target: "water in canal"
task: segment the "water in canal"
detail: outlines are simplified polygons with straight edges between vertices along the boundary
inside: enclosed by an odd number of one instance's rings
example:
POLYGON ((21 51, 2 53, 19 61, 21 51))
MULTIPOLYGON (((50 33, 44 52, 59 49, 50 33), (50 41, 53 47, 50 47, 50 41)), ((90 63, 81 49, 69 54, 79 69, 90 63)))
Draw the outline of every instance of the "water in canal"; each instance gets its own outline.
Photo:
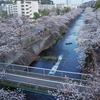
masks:
MULTIPOLYGON (((33 64, 31 66, 42 68, 46 68, 51 70, 49 71, 47 71, 46 74, 50 75, 54 75, 58 74, 59 77, 60 73, 56 72, 56 70, 67 71, 74 72, 78 72, 82 71, 78 68, 80 65, 78 61, 79 60, 79 56, 76 52, 75 49, 78 48, 76 42, 77 36, 81 33, 80 29, 84 22, 83 23, 84 17, 84 16, 82 13, 70 26, 65 35, 63 35, 63 39, 59 40, 56 44, 52 46, 48 49, 43 51, 40 55, 41 58, 45 56, 54 56, 58 58, 58 60, 56 61, 48 60, 40 59, 39 61, 35 62, 33 62, 33 64), (64 43, 69 43, 70 42, 73 44, 67 45, 64 43)), ((80 78, 80 75, 77 75, 67 74, 68 77, 73 78, 80 78)), ((34 71, 37 72, 41 73, 41 70, 32 69, 29 71, 34 72, 34 71)))

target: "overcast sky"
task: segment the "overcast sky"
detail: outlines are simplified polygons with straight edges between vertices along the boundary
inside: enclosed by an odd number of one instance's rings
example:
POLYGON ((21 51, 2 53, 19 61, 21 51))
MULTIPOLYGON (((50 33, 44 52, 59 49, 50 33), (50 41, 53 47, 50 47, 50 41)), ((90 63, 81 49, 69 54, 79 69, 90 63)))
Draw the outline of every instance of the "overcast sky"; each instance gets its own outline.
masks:
MULTIPOLYGON (((79 5, 82 4, 82 0, 68 0, 69 2, 69 4, 75 4, 79 5)), ((67 0, 51 0, 56 4, 62 3, 66 4, 67 0)), ((92 0, 83 0, 83 4, 85 2, 91 1, 92 0)))

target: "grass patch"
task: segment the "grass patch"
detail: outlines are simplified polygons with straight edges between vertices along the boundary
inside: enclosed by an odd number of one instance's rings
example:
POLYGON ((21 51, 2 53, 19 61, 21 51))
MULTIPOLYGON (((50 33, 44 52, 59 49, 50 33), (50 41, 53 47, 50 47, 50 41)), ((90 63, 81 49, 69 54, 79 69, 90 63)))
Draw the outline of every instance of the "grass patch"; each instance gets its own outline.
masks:
POLYGON ((46 56, 41 58, 44 58, 42 59, 49 60, 57 60, 57 58, 53 56, 46 56))
POLYGON ((53 44, 54 46, 57 42, 57 41, 63 38, 63 36, 59 36, 58 38, 57 36, 57 40, 56 38, 53 44))
POLYGON ((19 86, 9 84, 5 83, 1 83, 0 81, 0 84, 8 87, 9 89, 9 87, 20 88, 26 90, 28 90, 36 92, 44 93, 48 94, 48 92, 39 90, 37 90, 30 88, 19 86))
POLYGON ((56 40, 62 39, 63 37, 64 36, 59 36, 56 40))

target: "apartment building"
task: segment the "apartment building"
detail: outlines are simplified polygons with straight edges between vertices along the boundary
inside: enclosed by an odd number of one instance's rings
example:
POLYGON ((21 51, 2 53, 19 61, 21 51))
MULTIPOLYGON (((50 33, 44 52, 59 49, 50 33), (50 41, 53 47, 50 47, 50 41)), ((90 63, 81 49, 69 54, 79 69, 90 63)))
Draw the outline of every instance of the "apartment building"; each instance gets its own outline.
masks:
POLYGON ((12 15, 13 13, 13 15, 24 16, 22 15, 29 16, 31 18, 33 18, 34 14, 34 12, 37 12, 38 14, 38 1, 28 1, 20 2, 22 1, 17 1, 17 3, 15 4, 7 4, 6 7, 7 13, 8 15, 12 15))

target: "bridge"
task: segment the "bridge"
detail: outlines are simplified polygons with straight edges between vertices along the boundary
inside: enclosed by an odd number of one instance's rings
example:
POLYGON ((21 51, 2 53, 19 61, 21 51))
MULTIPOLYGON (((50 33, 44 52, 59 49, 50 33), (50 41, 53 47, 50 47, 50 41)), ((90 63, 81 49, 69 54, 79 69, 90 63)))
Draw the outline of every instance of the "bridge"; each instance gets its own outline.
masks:
MULTIPOLYGON (((1 71, 0 73, 2 73, 2 68, 5 72, 6 70, 6 74, 4 71, 5 76, 4 77, 0 77, 0 82, 8 83, 14 85, 26 87, 33 88, 39 90, 44 90, 42 91, 51 90, 57 90, 58 86, 61 86, 61 84, 69 84, 65 81, 66 79, 65 75, 66 76, 71 76, 73 77, 69 78, 70 80, 73 79, 73 81, 80 82, 81 82, 85 85, 78 84, 80 85, 78 85, 76 84, 77 87, 81 88, 85 88, 89 87, 84 84, 88 83, 89 82, 85 79, 90 76, 91 76, 91 74, 77 73, 73 72, 65 71, 56 70, 56 71, 55 75, 50 74, 48 73, 52 70, 49 69, 41 68, 26 66, 13 64, 5 63, 0 63, 0 71, 1 71), (79 76, 78 78, 75 76, 79 76)), ((70 82, 70 85, 74 85, 72 84, 70 82)))

